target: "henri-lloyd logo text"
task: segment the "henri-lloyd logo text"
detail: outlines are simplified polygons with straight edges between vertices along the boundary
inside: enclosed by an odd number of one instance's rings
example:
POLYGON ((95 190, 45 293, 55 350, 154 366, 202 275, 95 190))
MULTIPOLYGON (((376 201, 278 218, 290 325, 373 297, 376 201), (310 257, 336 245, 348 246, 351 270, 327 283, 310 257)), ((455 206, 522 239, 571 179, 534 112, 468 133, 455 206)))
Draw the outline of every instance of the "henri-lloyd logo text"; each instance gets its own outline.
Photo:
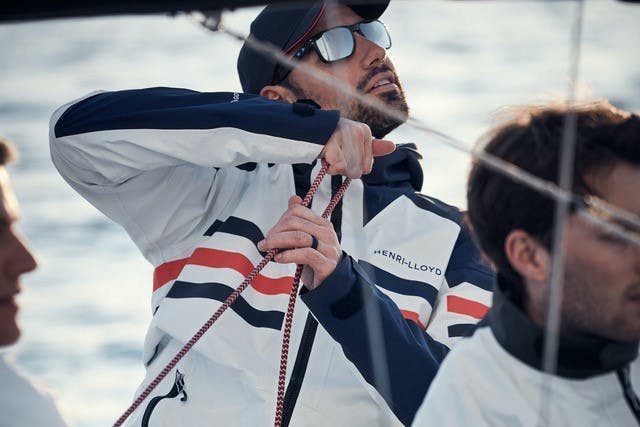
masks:
POLYGON ((374 254, 381 255, 385 257, 389 258, 407 267, 407 268, 425 272, 429 272, 433 273, 441 276, 442 272, 439 268, 423 264, 420 265, 415 262, 408 260, 400 254, 392 252, 388 250, 382 250, 378 249, 374 250, 374 254))

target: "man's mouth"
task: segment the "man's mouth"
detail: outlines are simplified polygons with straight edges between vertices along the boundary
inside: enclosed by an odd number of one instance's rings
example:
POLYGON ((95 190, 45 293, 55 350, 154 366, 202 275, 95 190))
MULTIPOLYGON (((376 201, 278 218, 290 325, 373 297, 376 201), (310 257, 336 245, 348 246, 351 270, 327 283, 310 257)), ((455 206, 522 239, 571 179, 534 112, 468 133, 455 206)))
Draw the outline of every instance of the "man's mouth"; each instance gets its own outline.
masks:
POLYGON ((366 93, 371 94, 376 94, 384 92, 391 90, 396 90, 397 86, 393 77, 390 72, 385 72, 377 75, 373 78, 367 86, 366 93))
POLYGON ((394 72, 387 66, 383 65, 370 70, 368 72, 362 79, 357 88, 360 92, 365 94, 376 93, 387 90, 395 89, 398 87, 394 72))
POLYGON ((392 79, 387 78, 383 78, 379 80, 369 87, 368 94, 373 95, 377 95, 386 92, 397 90, 398 87, 392 79))
POLYGON ((392 83, 390 80, 385 78, 381 80, 373 86, 373 90, 374 89, 378 87, 392 83))

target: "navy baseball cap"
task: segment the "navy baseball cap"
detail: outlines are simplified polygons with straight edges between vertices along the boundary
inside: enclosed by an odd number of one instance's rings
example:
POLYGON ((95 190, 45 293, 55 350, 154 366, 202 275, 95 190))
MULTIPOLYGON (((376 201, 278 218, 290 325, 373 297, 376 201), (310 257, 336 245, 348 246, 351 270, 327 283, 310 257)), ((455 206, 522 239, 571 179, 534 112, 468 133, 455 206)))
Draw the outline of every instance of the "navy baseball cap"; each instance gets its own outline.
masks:
MULTIPOLYGON (((251 24, 250 31, 250 36, 260 41, 273 44, 286 54, 290 53, 294 48, 307 40, 320 20, 330 2, 324 0, 304 3, 281 4, 273 3, 264 8, 251 24)), ((258 94, 263 87, 274 83, 277 66, 277 62, 272 58, 254 50, 245 42, 240 51, 237 63, 237 68, 241 84, 244 92, 258 94)), ((379 18, 388 6, 389 0, 349 1, 338 0, 338 3, 345 4, 365 20, 370 20, 379 18)))

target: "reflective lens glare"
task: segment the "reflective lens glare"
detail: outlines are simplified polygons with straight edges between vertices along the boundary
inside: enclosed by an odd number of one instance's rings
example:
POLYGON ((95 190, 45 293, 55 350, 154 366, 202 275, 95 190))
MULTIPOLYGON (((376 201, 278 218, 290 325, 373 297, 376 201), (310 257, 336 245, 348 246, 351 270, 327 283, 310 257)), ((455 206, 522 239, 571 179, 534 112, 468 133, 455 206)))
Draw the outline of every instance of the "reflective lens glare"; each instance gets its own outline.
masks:
POLYGON ((345 27, 338 27, 324 32, 320 38, 315 41, 315 46, 317 51, 322 59, 329 62, 345 58, 352 54, 354 49, 354 39, 352 31, 345 27))
POLYGON ((303 56, 313 47, 317 52, 322 60, 326 62, 331 62, 340 60, 348 57, 353 54, 355 47, 355 37, 353 33, 357 32, 370 41, 386 49, 391 48, 391 40, 385 25, 380 21, 374 20, 372 21, 365 21, 348 26, 335 27, 318 34, 296 52, 295 57, 299 59, 303 56))
POLYGON ((385 26, 382 22, 378 21, 371 21, 367 22, 360 23, 359 31, 364 37, 373 42, 386 49, 389 49, 391 46, 391 40, 387 30, 385 26))

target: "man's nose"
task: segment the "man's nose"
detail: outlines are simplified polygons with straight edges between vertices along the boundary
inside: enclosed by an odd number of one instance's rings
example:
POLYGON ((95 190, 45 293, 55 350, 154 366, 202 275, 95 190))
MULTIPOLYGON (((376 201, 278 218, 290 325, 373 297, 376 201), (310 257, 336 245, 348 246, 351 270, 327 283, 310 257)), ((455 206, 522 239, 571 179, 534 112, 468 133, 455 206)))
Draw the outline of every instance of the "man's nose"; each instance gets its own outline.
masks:
POLYGON ((362 64, 365 69, 377 66, 381 64, 385 61, 387 53, 386 49, 371 41, 360 34, 356 32, 356 49, 360 50, 361 52, 363 64, 362 64))
POLYGON ((11 252, 11 261, 9 267, 9 273, 12 277, 16 277, 33 270, 37 267, 37 262, 33 254, 32 254, 23 238, 12 231, 11 252))

